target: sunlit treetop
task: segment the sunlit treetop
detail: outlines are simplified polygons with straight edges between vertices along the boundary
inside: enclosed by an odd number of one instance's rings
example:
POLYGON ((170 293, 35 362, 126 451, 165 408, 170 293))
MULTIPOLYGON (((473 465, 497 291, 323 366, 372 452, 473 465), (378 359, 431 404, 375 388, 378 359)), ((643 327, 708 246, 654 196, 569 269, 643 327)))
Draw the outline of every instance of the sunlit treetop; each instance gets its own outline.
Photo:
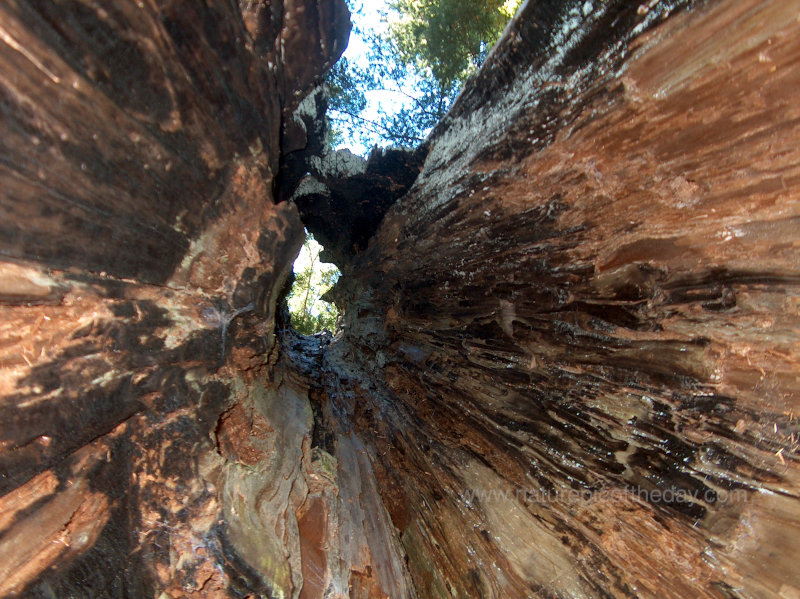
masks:
POLYGON ((483 61, 491 48, 499 37, 512 14, 513 5, 505 0, 390 0, 389 5, 396 15, 390 21, 389 32, 399 51, 398 60, 407 65, 413 65, 419 73, 430 73, 444 95, 452 93, 483 61))
POLYGON ((417 146, 446 113, 466 80, 483 62, 522 0, 386 0, 380 26, 363 19, 365 12, 364 5, 351 0, 355 36, 362 40, 368 49, 363 56, 347 56, 334 67, 329 77, 331 93, 329 116, 332 127, 331 145, 385 145, 417 146), (378 97, 374 107, 368 100, 378 97))
POLYGON ((320 255, 322 248, 314 239, 309 233, 294 264, 294 282, 287 298, 292 327, 301 334, 308 335, 320 332, 324 330, 335 332, 338 313, 336 306, 321 299, 322 295, 328 291, 338 280, 340 272, 334 265, 321 262, 320 255))

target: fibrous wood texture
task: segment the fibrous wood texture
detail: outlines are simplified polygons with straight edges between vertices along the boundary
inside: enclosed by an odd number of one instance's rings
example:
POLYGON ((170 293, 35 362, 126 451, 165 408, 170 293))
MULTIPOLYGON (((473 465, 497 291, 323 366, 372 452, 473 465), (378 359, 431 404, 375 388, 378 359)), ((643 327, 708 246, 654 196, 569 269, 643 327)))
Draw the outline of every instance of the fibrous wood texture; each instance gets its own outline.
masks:
POLYGON ((375 453, 385 498, 409 556, 410 568, 421 596, 524 596, 797 597, 798 515, 798 284, 800 215, 797 94, 800 86, 797 4, 789 2, 722 2, 696 6, 627 41, 624 23, 670 12, 661 5, 633 9, 606 5, 575 19, 598 23, 583 36, 536 4, 506 33, 507 45, 500 48, 436 133, 423 171, 410 193, 388 214, 368 254, 352 269, 349 350, 383 390, 355 402, 365 428, 378 430, 375 453), (597 43, 614 35, 623 46, 597 50, 597 43), (530 69, 510 69, 521 54, 533 59, 530 69), (541 31, 550 32, 552 43, 531 41, 541 31))
MULTIPOLYGON (((281 124, 345 48, 350 24, 344 2, 138 2, 116 1, 3 2, 0 8, 0 256, 0 594, 67 597, 245 596, 252 588, 268 594, 277 584, 300 588, 299 568, 288 582, 260 569, 247 547, 226 523, 220 474, 260 455, 256 447, 234 460, 228 433, 245 423, 262 434, 267 428, 243 399, 260 388, 276 357, 274 327, 275 302, 303 238, 302 225, 294 207, 274 204, 274 181, 280 160, 281 124)), ((275 566, 288 570, 282 544, 275 566)))
POLYGON ((0 7, 0 96, 3 132, 0 145, 0 594, 41 597, 676 597, 800 597, 798 475, 800 223, 800 23, 797 2, 738 0, 706 2, 528 2, 426 145, 427 157, 415 184, 389 211, 366 248, 356 221, 374 223, 375 204, 352 182, 389 190, 403 173, 376 181, 322 177, 326 191, 313 197, 275 188, 278 171, 304 173, 286 154, 315 144, 311 130, 291 113, 342 49, 348 21, 342 3, 308 2, 6 3, 0 7), (282 326, 278 299, 303 233, 296 205, 275 197, 295 197, 307 223, 327 234, 345 275, 333 294, 346 313, 338 335, 302 338, 282 326), (331 219, 342 218, 340 240, 331 219))

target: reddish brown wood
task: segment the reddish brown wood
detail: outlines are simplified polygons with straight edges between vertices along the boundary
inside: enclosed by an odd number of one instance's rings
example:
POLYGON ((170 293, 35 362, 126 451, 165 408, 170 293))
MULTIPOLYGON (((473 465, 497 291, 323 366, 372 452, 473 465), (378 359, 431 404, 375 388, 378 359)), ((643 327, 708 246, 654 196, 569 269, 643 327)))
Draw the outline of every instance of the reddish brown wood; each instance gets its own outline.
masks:
POLYGON ((0 10, 0 595, 39 597, 317 597, 394 598, 497 597, 798 597, 798 517, 800 213, 800 22, 795 1, 529 2, 481 70, 418 154, 389 153, 371 173, 324 178, 325 201, 294 193, 319 132, 316 113, 292 114, 342 50, 348 26, 343 2, 7 1, 0 10), (301 338, 282 324, 280 297, 302 237, 301 217, 328 240, 345 273, 334 294, 345 313, 345 329, 334 337, 301 338))

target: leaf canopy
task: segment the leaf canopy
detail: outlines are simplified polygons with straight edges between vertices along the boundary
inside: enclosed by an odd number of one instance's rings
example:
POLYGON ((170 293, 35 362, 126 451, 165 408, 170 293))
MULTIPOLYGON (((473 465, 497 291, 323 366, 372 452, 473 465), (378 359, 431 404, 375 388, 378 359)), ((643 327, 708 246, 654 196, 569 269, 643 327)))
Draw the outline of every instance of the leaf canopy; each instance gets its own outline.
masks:
MULTIPOLYGON (((328 115, 332 126, 331 143, 335 145, 348 138, 369 147, 374 144, 416 146, 446 113, 466 80, 483 62, 521 0, 388 0, 385 32, 366 31, 356 26, 355 30, 369 46, 368 64, 364 66, 345 58, 335 65, 328 78, 331 96, 328 115), (364 116, 369 92, 382 92, 393 96, 393 100, 377 110, 377 118, 364 116)), ((356 21, 362 8, 351 6, 356 21)))
POLYGON ((321 296, 331 288, 339 278, 340 272, 334 265, 322 263, 319 257, 321 246, 314 241, 313 236, 308 234, 301 251, 300 260, 296 261, 295 279, 287 298, 291 324, 296 331, 307 336, 325 330, 335 332, 338 315, 338 311, 335 305, 322 300, 321 296), (296 267, 301 261, 303 266, 296 267))

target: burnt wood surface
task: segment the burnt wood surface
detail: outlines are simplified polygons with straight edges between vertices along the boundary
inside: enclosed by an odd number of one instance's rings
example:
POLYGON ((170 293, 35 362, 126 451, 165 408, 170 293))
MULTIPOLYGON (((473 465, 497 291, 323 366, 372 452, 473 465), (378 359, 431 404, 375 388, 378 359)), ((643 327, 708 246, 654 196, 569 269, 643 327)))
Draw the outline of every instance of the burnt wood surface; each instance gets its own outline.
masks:
POLYGON ((635 597, 800 598, 800 509, 798 480, 800 324, 800 23, 797 1, 528 1, 419 153, 389 153, 338 177, 318 164, 316 196, 295 193, 319 146, 320 115, 301 106, 345 47, 350 24, 344 1, 7 1, 0 9, 0 597, 401 598, 635 597), (345 313, 339 332, 303 338, 289 328, 282 300, 305 225, 319 229, 344 272, 332 295, 345 313))

